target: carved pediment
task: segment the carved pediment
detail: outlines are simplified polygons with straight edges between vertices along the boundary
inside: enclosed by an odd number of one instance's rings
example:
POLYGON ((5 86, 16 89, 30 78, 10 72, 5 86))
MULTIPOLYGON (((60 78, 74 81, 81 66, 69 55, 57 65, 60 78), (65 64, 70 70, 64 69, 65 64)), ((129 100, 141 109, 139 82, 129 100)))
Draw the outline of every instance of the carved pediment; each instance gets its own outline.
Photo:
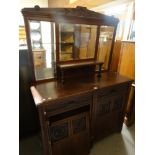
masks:
MULTIPOLYGON (((38 6, 33 7, 35 8, 26 8, 22 9, 22 13, 25 14, 30 13, 30 12, 34 14, 42 14, 46 15, 59 16, 68 16, 72 17, 76 16, 74 17, 84 18, 97 19, 101 19, 109 17, 109 16, 96 12, 95 12, 91 10, 89 10, 85 7, 78 6, 75 8, 41 8, 38 6)), ((110 17, 113 18, 114 20, 114 17, 110 17)))

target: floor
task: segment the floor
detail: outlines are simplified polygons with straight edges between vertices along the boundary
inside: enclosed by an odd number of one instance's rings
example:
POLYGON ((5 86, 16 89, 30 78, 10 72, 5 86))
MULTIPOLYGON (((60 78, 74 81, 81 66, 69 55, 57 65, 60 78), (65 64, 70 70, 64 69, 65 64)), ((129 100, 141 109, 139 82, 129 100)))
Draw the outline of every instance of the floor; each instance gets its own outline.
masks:
MULTIPOLYGON (((134 155, 135 153, 135 126, 133 125, 130 127, 129 128, 124 125, 121 133, 119 133, 113 134, 96 143, 93 147, 90 152, 90 155, 129 155, 134 155)), ((43 149, 41 143, 41 135, 35 135, 31 137, 21 140, 19 144, 19 155, 43 155, 43 149)))

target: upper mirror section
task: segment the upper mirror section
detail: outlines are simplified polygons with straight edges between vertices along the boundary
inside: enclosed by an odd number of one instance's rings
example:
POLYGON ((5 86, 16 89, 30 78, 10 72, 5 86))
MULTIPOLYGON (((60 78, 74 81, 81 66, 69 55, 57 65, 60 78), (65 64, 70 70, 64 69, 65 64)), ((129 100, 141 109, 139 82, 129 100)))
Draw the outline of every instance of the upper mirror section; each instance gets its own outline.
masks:
POLYGON ((29 20, 30 33, 31 43, 33 62, 34 66, 35 78, 36 80, 40 80, 45 79, 54 78, 55 74, 56 74, 55 65, 55 52, 56 48, 55 43, 55 24, 50 22, 29 20))
POLYGON ((101 62, 103 61, 104 62, 103 66, 103 70, 107 70, 108 69, 109 61, 111 50, 113 38, 114 32, 114 27, 110 26, 101 26, 100 29, 99 43, 98 47, 98 51, 97 60, 101 61, 101 62))
POLYGON ((85 59, 93 59, 95 54, 96 35, 97 31, 97 26, 95 25, 74 24, 59 24, 59 60, 62 61, 76 60, 85 59))

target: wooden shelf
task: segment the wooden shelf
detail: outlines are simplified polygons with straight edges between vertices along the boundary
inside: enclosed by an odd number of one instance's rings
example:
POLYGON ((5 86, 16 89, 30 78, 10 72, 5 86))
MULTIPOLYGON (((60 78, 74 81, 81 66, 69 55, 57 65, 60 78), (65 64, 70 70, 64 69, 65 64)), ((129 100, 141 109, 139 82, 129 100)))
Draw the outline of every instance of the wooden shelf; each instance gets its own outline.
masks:
POLYGON ((75 68, 85 66, 99 65, 102 65, 104 63, 100 61, 88 61, 86 62, 75 63, 63 64, 58 64, 58 66, 60 69, 64 69, 75 68))

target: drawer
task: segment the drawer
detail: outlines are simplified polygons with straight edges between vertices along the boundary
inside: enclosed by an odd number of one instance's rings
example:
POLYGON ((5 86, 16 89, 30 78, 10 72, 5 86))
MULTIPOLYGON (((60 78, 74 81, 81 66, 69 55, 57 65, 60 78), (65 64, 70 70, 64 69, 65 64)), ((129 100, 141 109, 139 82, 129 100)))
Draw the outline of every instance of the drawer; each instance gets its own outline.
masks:
POLYGON ((96 95, 101 96, 113 95, 117 93, 126 92, 128 91, 129 85, 127 84, 123 84, 125 85, 119 85, 108 87, 107 88, 98 90, 97 94, 98 92, 98 94, 96 95))
POLYGON ((44 107, 44 111, 46 112, 46 116, 49 117, 53 115, 54 115, 65 112, 69 110, 74 110, 74 109, 89 105, 91 104, 92 100, 92 94, 90 93, 88 94, 76 95, 69 97, 63 98, 65 99, 60 99, 55 101, 51 101, 49 104, 44 107))

